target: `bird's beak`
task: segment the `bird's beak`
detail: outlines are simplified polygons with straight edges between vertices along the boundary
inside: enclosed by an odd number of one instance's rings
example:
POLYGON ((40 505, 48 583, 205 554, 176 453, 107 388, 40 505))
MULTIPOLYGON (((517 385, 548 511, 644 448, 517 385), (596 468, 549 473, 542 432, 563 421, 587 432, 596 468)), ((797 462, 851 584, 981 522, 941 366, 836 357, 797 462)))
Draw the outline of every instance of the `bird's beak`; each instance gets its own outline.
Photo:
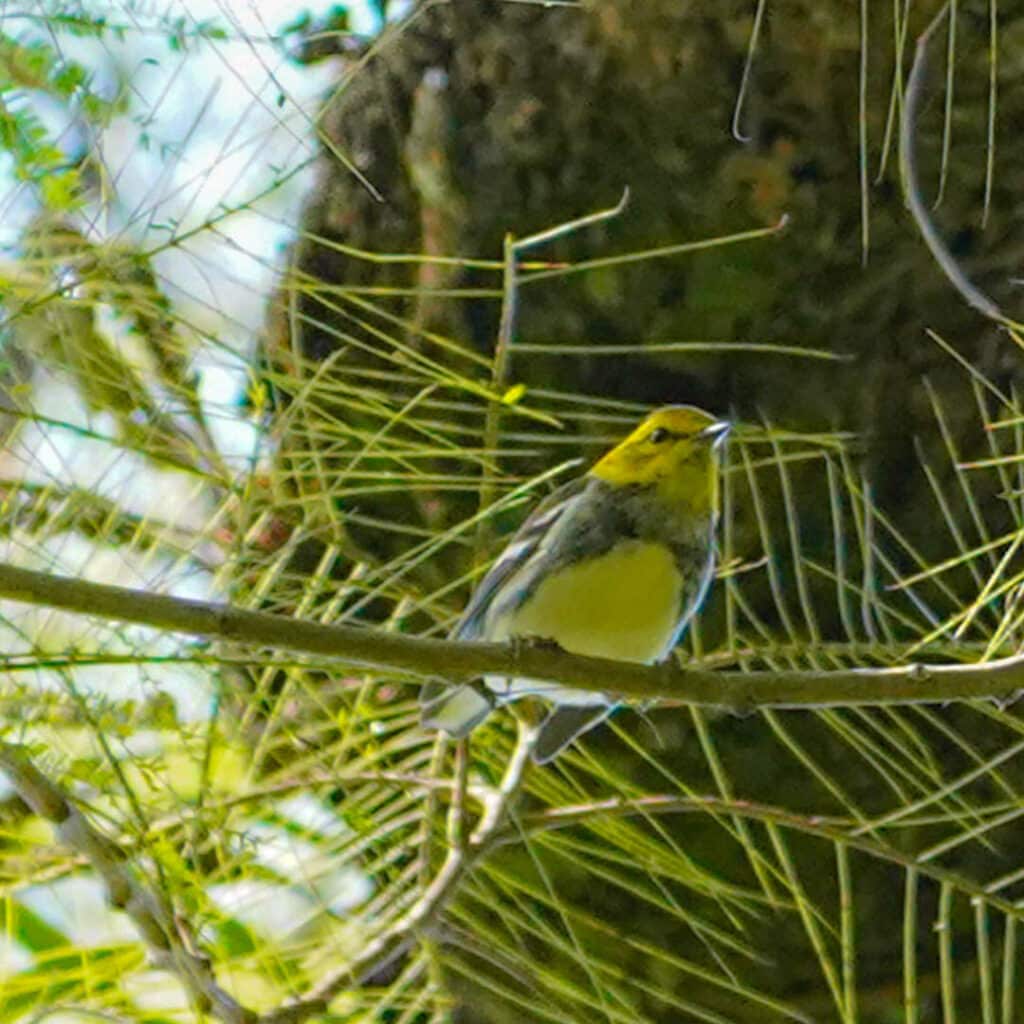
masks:
POLYGON ((717 448, 723 445, 729 434, 732 429, 732 424, 728 421, 721 420, 713 423, 702 431, 699 436, 709 442, 713 448, 717 448))

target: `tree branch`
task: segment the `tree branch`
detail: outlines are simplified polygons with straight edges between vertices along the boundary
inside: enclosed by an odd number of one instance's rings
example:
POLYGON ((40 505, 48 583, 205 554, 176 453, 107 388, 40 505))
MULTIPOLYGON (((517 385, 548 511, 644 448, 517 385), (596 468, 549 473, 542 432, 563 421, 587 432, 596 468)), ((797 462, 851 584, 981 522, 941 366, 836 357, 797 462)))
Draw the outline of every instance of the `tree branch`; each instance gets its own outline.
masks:
POLYGON ((430 926, 448 903, 465 874, 490 847, 492 839, 505 822, 509 807, 521 788, 538 736, 538 729, 519 721, 517 742, 506 766, 501 784, 494 793, 466 844, 451 845, 439 870, 412 906, 392 925, 365 946, 359 955, 341 969, 330 972, 305 996, 260 1018, 260 1024, 300 1024, 311 1017, 325 1013, 332 999, 344 990, 359 987, 408 949, 417 934, 430 926))
POLYGON ((0 741, 0 769, 33 812, 54 825, 58 841, 86 859, 104 883, 110 903, 130 917, 147 948, 151 960, 157 968, 174 973, 184 985, 197 1009, 203 1014, 210 1013, 226 1024, 256 1024, 258 1017, 254 1011, 240 1004, 219 986, 210 959, 197 948, 193 938, 185 934, 184 926, 158 890, 146 886, 128 864, 119 846, 95 828, 58 785, 45 776, 34 764, 20 747, 0 741))
POLYGON ((219 985, 211 963, 159 891, 142 883, 119 846, 96 829, 56 783, 43 774, 19 746, 0 741, 0 769, 33 812, 54 825, 59 841, 86 859, 104 882, 110 903, 131 917, 156 967, 177 974, 200 1013, 209 1013, 225 1024, 298 1024, 326 1012, 333 998, 345 990, 362 986, 411 946, 419 932, 431 925, 450 900, 468 869, 491 848, 493 837, 505 823, 508 811, 522 785, 538 735, 537 728, 520 722, 516 746, 506 766, 502 781, 489 797, 468 842, 451 845, 439 870, 411 907, 379 935, 367 943, 353 960, 322 978, 305 996, 261 1016, 239 1003, 219 985))
POLYGON ((859 704, 886 705, 943 702, 978 698, 1011 699, 1024 687, 1024 655, 982 663, 952 664, 911 663, 887 668, 857 668, 832 671, 794 670, 751 671, 692 669, 670 663, 649 666, 570 654, 547 645, 479 643, 411 637, 360 627, 327 625, 216 603, 186 599, 33 571, 0 564, 0 598, 65 610, 107 620, 137 623, 165 631, 218 639, 251 647, 280 649, 330 657, 348 665, 397 674, 422 682, 440 676, 453 682, 492 674, 546 681, 574 688, 619 695, 627 699, 663 699, 743 711, 759 707, 849 706, 859 704))

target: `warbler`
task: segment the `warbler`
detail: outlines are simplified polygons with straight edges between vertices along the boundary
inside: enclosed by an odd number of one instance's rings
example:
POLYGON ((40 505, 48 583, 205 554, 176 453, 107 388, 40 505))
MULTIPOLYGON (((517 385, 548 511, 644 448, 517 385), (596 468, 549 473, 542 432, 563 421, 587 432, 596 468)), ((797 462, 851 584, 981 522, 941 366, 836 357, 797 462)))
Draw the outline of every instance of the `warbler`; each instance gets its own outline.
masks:
MULTIPOLYGON (((732 425, 691 405, 658 408, 584 475, 558 488, 529 516, 481 582, 450 636, 463 640, 546 640, 570 652, 640 663, 653 663, 667 658, 707 594, 714 574, 715 534, 719 511, 719 467, 721 451, 732 425)), ((532 756, 543 764, 610 714, 615 700, 604 693, 570 689, 539 681, 488 676, 484 686, 431 684, 422 689, 423 724, 460 738, 482 722, 497 703, 529 694, 541 694, 555 705, 542 724, 532 756)))

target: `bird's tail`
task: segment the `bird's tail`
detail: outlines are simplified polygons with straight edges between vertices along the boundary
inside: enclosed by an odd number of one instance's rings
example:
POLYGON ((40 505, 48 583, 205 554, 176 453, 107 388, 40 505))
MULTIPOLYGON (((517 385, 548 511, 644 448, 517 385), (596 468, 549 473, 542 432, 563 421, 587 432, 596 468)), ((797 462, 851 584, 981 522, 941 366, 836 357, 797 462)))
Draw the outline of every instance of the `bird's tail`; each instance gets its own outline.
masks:
POLYGON ((492 710, 493 701, 469 684, 450 689, 440 684, 428 684, 421 692, 422 724, 425 728, 442 729, 454 738, 462 738, 483 721, 492 710))
POLYGON ((577 738, 603 721, 613 710, 613 705, 567 705, 554 708, 541 725, 539 736, 532 755, 536 763, 543 764, 551 760, 577 738))

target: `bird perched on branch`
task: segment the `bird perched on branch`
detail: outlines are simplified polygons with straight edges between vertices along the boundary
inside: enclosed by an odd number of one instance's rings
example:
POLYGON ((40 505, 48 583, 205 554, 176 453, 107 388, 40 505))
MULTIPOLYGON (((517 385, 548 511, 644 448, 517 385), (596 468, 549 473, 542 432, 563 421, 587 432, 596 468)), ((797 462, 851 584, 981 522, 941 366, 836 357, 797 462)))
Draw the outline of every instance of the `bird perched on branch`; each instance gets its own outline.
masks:
MULTIPOLYGON (((573 653, 651 664, 668 657, 704 598, 714 575, 715 530, 719 514, 719 461, 731 425, 693 406, 659 408, 585 474, 551 494, 527 519, 479 585, 451 637, 466 640, 545 640, 573 653)), ((483 721, 496 704, 530 694, 541 695, 555 705, 544 721, 534 751, 535 761, 547 762, 581 734, 601 722, 614 706, 614 699, 602 693, 570 689, 545 682, 489 676, 485 686, 429 684, 422 690, 423 724, 461 738, 483 721)))

